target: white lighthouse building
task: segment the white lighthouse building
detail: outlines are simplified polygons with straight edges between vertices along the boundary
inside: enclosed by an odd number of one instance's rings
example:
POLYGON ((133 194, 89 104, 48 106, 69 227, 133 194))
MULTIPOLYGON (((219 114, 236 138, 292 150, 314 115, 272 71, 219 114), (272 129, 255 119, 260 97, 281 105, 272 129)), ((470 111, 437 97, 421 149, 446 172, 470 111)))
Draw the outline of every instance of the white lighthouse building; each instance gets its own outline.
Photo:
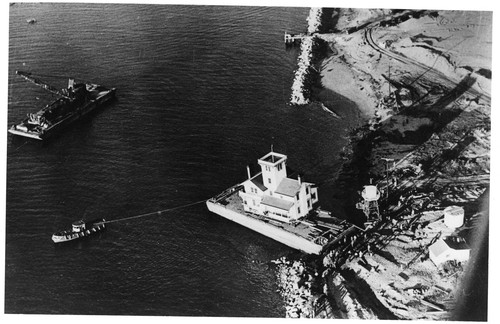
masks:
POLYGON ((271 152, 257 160, 262 171, 252 177, 248 168, 248 178, 243 184, 244 189, 238 192, 243 201, 243 206, 245 211, 260 215, 284 222, 289 222, 305 216, 313 209, 313 206, 318 200, 317 188, 311 183, 303 182, 300 177, 296 180, 287 177, 286 164, 287 156, 276 152, 271 152))

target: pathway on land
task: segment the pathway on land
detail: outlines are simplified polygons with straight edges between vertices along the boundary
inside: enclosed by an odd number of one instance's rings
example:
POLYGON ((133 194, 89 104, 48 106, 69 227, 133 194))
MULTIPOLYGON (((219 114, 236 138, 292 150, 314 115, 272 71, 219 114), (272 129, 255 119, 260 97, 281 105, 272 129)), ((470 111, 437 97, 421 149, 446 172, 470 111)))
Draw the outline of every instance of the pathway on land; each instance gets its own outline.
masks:
MULTIPOLYGON (((429 76, 437 82, 441 84, 449 84, 451 88, 455 88, 460 87, 460 82, 452 80, 440 71, 433 68, 433 66, 428 66, 420 62, 410 58, 383 48, 379 46, 373 38, 373 31, 374 27, 367 27, 364 31, 364 38, 369 46, 380 53, 385 55, 402 63, 407 65, 411 65, 418 68, 423 70, 421 75, 414 80, 413 83, 420 78, 425 75, 429 76)), ((470 87, 464 92, 476 97, 480 97, 485 100, 488 105, 492 98, 487 94, 480 92, 470 87)))

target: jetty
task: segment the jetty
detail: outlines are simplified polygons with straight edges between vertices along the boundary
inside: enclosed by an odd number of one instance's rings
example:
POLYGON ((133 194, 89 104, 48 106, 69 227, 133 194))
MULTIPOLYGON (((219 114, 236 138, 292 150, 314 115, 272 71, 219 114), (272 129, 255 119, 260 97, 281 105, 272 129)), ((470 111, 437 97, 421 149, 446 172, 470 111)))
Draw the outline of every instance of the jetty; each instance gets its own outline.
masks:
POLYGON ((286 164, 287 156, 272 151, 258 160, 262 171, 252 176, 248 167, 248 179, 224 191, 206 202, 208 209, 217 214, 288 246, 310 254, 321 254, 324 249, 356 230, 354 225, 344 220, 334 217, 328 212, 316 207, 318 203, 317 189, 314 184, 303 181, 300 177, 294 179, 287 177, 286 164))

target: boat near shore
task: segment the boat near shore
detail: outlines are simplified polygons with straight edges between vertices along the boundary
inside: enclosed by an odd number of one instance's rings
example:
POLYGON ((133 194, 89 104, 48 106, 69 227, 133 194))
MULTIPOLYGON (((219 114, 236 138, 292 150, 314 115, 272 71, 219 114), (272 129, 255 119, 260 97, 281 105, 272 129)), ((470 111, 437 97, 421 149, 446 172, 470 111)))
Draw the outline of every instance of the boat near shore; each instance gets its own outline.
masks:
POLYGON ((70 229, 57 232, 52 235, 52 239, 54 243, 62 243, 84 238, 102 231, 106 229, 105 223, 105 219, 96 219, 86 222, 82 221, 84 220, 79 220, 72 223, 72 228, 70 229))
POLYGON ((83 117, 115 97, 116 88, 110 89, 100 85, 91 83, 75 83, 75 79, 69 79, 68 85, 67 89, 59 90, 43 82, 39 79, 34 77, 29 73, 20 71, 15 72, 27 80, 36 84, 48 91, 58 95, 60 97, 35 113, 28 113, 26 118, 19 123, 10 127, 8 132, 15 135, 41 140, 46 139, 59 131, 73 122, 83 117))
POLYGON ((330 245, 342 239, 355 230, 355 226, 346 221, 332 216, 329 212, 317 208, 318 200, 317 189, 314 184, 302 181, 300 177, 293 179, 287 177, 286 164, 287 156, 272 151, 258 160, 262 171, 252 177, 248 168, 248 179, 242 183, 228 189, 207 201, 207 207, 210 211, 288 246, 309 254, 319 254, 330 245))

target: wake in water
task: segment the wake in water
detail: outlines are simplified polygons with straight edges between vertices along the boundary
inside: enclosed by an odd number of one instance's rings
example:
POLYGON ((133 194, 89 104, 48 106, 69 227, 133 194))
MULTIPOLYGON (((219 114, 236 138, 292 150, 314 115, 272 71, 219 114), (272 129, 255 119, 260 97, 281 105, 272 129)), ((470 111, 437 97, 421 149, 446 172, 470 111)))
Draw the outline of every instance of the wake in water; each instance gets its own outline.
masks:
POLYGON ((302 39, 301 46, 301 52, 298 59, 298 68, 295 73, 295 78, 292 87, 291 103, 297 105, 304 105, 309 103, 309 98, 305 93, 304 84, 311 66, 312 50, 314 42, 314 38, 313 34, 317 32, 321 22, 320 20, 322 12, 322 8, 311 8, 307 19, 308 23, 308 31, 309 37, 302 39))

